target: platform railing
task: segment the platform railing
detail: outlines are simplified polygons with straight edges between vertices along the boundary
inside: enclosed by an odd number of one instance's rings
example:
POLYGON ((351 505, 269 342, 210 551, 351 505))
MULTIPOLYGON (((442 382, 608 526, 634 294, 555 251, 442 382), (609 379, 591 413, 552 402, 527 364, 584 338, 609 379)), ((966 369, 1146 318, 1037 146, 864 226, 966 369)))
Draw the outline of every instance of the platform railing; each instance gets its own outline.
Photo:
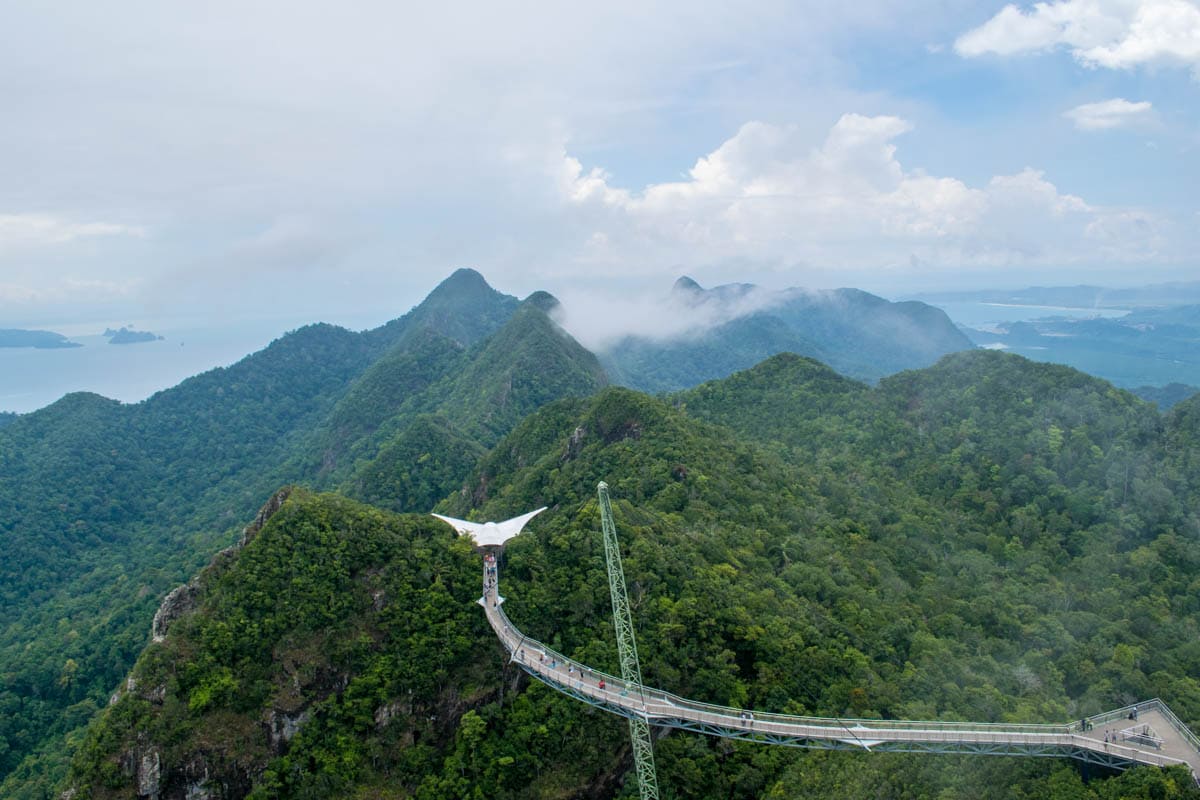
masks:
POLYGON ((1200 753, 1200 738, 1177 717, 1166 704, 1157 697, 1145 703, 1136 705, 1139 709, 1148 706, 1152 706, 1167 719, 1168 723, 1193 747, 1200 753))

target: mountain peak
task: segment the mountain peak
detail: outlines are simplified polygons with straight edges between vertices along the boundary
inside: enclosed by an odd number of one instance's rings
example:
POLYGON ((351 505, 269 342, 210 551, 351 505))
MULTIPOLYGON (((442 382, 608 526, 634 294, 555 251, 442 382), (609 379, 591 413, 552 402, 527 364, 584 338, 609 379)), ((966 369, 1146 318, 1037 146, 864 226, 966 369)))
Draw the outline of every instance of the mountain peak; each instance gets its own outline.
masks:
POLYGON ((386 343, 394 343, 405 334, 423 328, 428 328, 465 346, 470 346, 495 332, 508 320, 519 304, 517 298, 502 293, 492 288, 478 271, 461 267, 440 283, 423 301, 404 316, 389 323, 375 332, 386 343))
POLYGON ((459 296, 470 295, 477 296, 483 294, 490 295, 499 293, 489 285, 482 274, 472 268, 459 268, 437 286, 429 295, 426 300, 443 297, 448 295, 459 296))
POLYGON ((704 291, 703 287, 690 277, 686 276, 682 276, 674 282, 672 289, 672 293, 701 293, 704 291))
POLYGON ((547 314, 549 314, 561 306, 560 302, 554 295, 542 290, 538 290, 529 295, 522 304, 534 306, 547 314))

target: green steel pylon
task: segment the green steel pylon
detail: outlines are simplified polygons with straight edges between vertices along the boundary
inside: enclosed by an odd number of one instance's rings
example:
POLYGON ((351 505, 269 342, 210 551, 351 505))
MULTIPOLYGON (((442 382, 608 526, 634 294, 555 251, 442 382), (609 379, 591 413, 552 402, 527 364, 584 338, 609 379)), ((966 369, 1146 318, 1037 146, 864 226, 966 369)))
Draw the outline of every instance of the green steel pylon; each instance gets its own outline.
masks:
MULTIPOLYGON (((617 644, 622 678, 628 690, 642 691, 642 678, 623 571, 606 483, 600 481, 598 489, 602 528, 617 644)), ((629 717, 629 725, 641 800, 658 800, 657 778, 649 727, 645 718, 629 717)))

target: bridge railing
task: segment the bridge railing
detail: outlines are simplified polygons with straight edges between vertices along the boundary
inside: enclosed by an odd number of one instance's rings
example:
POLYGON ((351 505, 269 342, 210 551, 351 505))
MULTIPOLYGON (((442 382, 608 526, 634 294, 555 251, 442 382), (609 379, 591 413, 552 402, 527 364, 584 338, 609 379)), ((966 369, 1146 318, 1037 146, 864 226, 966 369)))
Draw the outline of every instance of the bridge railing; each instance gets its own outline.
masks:
MULTIPOLYGON (((1017 746, 1092 749, 1079 735, 1079 723, 1059 724, 980 723, 956 721, 901 721, 870 719, 809 717, 739 709, 694 701, 651 687, 625 684, 621 678, 592 668, 522 634, 498 604, 489 611, 499 623, 497 634, 514 659, 523 658, 524 665, 541 679, 568 689, 574 694, 624 712, 644 713, 648 721, 674 719, 743 733, 753 731, 803 739, 807 736, 858 742, 870 748, 881 734, 885 741, 905 741, 959 745, 967 742, 1017 746), (908 735, 892 739, 886 732, 908 735), (561 675, 562 666, 568 667, 568 677, 561 675), (606 688, 597 687, 602 678, 606 688)), ((1104 754, 1129 761, 1162 766, 1187 763, 1179 759, 1114 742, 1105 744, 1104 754)), ((1158 699, 1137 704, 1139 710, 1159 709, 1200 751, 1200 742, 1158 699)), ((1134 705, 1086 718, 1091 724, 1101 724, 1128 716, 1134 705)))
POLYGON ((974 722, 933 720, 929 721, 904 721, 851 718, 829 718, 738 709, 686 699, 665 691, 644 686, 626 685, 621 678, 594 669, 550 648, 540 641, 529 639, 511 621, 499 606, 494 611, 503 626, 502 639, 511 653, 525 648, 527 658, 531 659, 538 655, 557 664, 574 666, 577 672, 585 671, 593 681, 603 678, 608 692, 620 696, 636 695, 647 703, 687 710, 701 716, 713 724, 740 727, 743 723, 743 713, 752 715, 754 723, 794 726, 800 725, 842 732, 849 738, 860 738, 879 731, 921 731, 931 735, 939 733, 958 735, 970 731, 982 734, 994 733, 998 739, 1001 735, 1028 734, 1033 737, 1064 736, 1074 732, 1072 725, 1058 724, 983 723, 974 722))
MULTIPOLYGON (((1135 709, 1150 709, 1152 701, 1135 704, 1089 716, 1083 719, 1089 727, 1102 727, 1116 720, 1128 719, 1135 709)), ((1073 731, 1081 730, 1079 722, 1073 722, 1069 725, 1073 731)))
MULTIPOLYGON (((482 600, 499 637, 514 659, 523 658, 525 669, 581 699, 607 707, 619 713, 642 715, 652 724, 708 727, 725 735, 770 734, 792 742, 816 739, 859 743, 867 749, 883 742, 946 743, 955 752, 955 746, 988 744, 1031 749, 1042 754, 1047 749, 1101 752, 1098 743, 1086 734, 1089 729, 1132 716, 1132 712, 1157 711, 1199 753, 1200 739, 1158 698, 1064 724, 986 723, 936 720, 920 721, 817 717, 748 710, 698 702, 642 685, 627 685, 621 678, 592 668, 525 636, 502 611, 494 581, 482 600)), ((1189 762, 1122 743, 1104 742, 1103 757, 1164 766, 1189 762)), ((1192 773, 1200 786, 1200 776, 1192 773)))

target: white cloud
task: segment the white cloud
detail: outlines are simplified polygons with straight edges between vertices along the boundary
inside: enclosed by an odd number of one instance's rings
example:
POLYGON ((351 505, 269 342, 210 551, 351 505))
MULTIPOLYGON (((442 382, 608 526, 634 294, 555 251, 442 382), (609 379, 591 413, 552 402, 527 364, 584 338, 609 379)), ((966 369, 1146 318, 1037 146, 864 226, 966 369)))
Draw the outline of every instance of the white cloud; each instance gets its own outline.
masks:
POLYGON ((1011 3, 982 25, 963 34, 956 40, 954 48, 963 57, 974 57, 986 54, 1009 55, 1026 52, 1046 51, 1061 46, 1068 48, 1079 62, 1091 67, 1126 69, 1146 65, 1190 66, 1200 79, 1200 6, 1189 0, 1060 0, 1056 2, 1039 2, 1026 12, 1011 3))
POLYGON ((75 222, 50 214, 0 214, 0 249, 9 246, 50 245, 63 243, 82 238, 112 236, 129 236, 140 237, 145 235, 145 231, 138 227, 102 222, 75 222))
MULTIPOLYGON (((661 285, 685 272, 708 284, 743 278, 774 286, 900 283, 917 268, 1024 253, 1047 262, 1067 233, 986 235, 986 221, 1003 222, 987 178, 1045 158, 1019 157, 1047 120, 1030 121, 1027 104, 982 129, 958 101, 958 82, 894 80, 888 73, 929 41, 946 41, 987 17, 960 4, 918 0, 897 13, 895 3, 689 2, 473 5, 468 27, 458 5, 408 5, 365 0, 334 9, 315 0, 217 1, 183 8, 158 4, 8 4, 0 34, 0 107, 12 110, 0 125, 0 210, 21 217, 0 233, 0 281, 57 297, 49 288, 70 275, 134 286, 119 320, 211 309, 222 316, 259 316, 270 306, 317 318, 367 308, 380 317, 401 312, 458 265, 473 265, 509 292, 596 285, 613 274, 627 286, 661 285), (920 120, 920 159, 897 150, 910 120, 920 120), (837 117, 841 110, 862 108, 894 115, 837 117), (26 211, 45 212, 36 225, 26 211)), ((1139 147, 1125 168, 1078 178, 1055 170, 1040 178, 1086 196, 1120 197, 1128 182, 1158 167, 1139 147)), ((1193 210, 1187 154, 1163 179, 1162 207, 1193 210)), ((1196 128, 1194 108, 1145 94, 1181 128, 1196 128)), ((1071 232, 1105 210, 1064 212, 1071 232)), ((1185 239, 1196 226, 1180 223, 1170 236, 1185 239)), ((917 60, 912 75, 935 75, 917 60)), ((1099 246, 1079 235, 1081 253, 1099 246)))
POLYGON ((747 255, 781 256, 787 242, 868 235, 948 235, 977 215, 981 199, 961 182, 915 173, 907 176, 896 159, 892 139, 910 130, 910 123, 896 117, 846 114, 836 123, 821 146, 811 150, 797 128, 750 121, 712 153, 697 160, 685 181, 653 184, 636 194, 610 185, 603 170, 584 171, 576 158, 564 157, 565 197, 578 206, 599 206, 622 213, 647 236, 747 255))
POLYGON ((569 287, 556 293, 562 304, 557 311, 557 321, 585 346, 595 351, 602 351, 626 336, 636 336, 668 340, 690 335, 698 331, 709 330, 733 320, 768 308, 783 301, 783 296, 757 287, 737 287, 725 287, 727 291, 694 295, 689 292, 615 292, 605 288, 583 290, 569 287))
POLYGON ((1079 130, 1102 130, 1130 126, 1146 120, 1152 109, 1151 102, 1132 102, 1119 97, 1103 101, 1083 104, 1064 112, 1064 116, 1072 120, 1079 130))
POLYGON ((1153 215, 1137 212, 1138 225, 1119 223, 1131 212, 1093 206, 1080 197, 1060 191, 1042 172, 1028 168, 1012 175, 995 176, 980 186, 903 167, 893 140, 911 129, 911 124, 898 117, 844 114, 821 142, 813 148, 795 128, 752 121, 707 156, 697 159, 686 180, 648 185, 638 192, 611 185, 611 178, 600 168, 585 171, 578 160, 562 153, 557 172, 563 199, 587 230, 590 256, 610 260, 614 269, 670 259, 670 263, 701 264, 744 259, 786 265, 804 264, 846 269, 875 267, 941 269, 1032 264, 1060 265, 1086 263, 1095 258, 1134 260, 1156 253, 1161 242, 1153 215), (1128 238, 1096 234, 1119 227, 1128 238))

